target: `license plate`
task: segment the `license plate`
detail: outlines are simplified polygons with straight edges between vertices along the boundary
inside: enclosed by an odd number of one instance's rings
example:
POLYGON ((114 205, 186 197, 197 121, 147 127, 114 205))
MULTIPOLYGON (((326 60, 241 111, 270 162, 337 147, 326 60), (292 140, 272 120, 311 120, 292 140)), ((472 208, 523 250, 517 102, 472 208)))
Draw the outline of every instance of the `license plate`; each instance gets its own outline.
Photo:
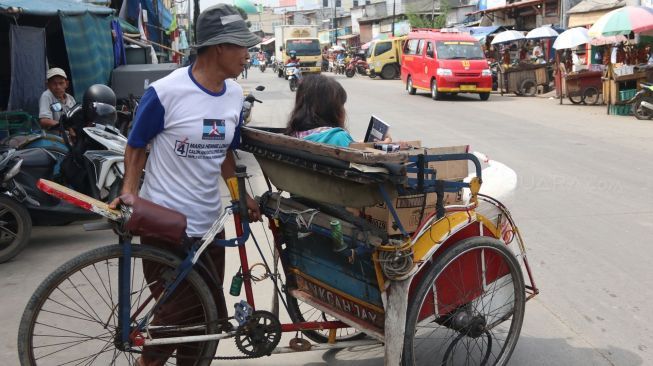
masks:
POLYGON ((463 91, 471 91, 476 90, 476 85, 460 85, 460 90, 463 91))

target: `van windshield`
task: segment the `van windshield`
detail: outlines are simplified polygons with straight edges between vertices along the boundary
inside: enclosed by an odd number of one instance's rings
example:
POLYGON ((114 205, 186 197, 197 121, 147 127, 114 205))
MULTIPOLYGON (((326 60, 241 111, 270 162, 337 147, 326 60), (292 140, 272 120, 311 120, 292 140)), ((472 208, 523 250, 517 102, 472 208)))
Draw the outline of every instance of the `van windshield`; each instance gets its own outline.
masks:
POLYGON ((316 56, 321 55, 321 51, 320 47, 319 40, 315 39, 296 39, 292 40, 287 40, 287 52, 294 50, 297 56, 316 56))
POLYGON ((478 60, 485 59, 483 52, 478 42, 454 41, 440 41, 436 43, 436 51, 439 59, 461 59, 478 60))

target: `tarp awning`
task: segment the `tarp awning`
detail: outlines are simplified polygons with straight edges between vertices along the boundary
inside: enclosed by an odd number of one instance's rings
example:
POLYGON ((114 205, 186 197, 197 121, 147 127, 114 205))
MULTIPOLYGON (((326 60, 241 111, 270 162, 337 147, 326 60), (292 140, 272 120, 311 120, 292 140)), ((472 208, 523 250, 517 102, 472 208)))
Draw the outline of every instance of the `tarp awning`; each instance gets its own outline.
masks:
POLYGON ((357 34, 351 34, 349 35, 338 36, 337 39, 344 40, 355 38, 360 36, 357 34))
POLYGON ((483 42, 483 41, 487 36, 499 31, 504 30, 505 30, 505 27, 501 26, 484 26, 482 27, 473 27, 467 28, 467 29, 474 38, 476 38, 479 42, 483 42))
POLYGON ((19 13, 43 16, 55 16, 60 12, 66 15, 77 15, 89 12, 93 14, 110 14, 115 11, 111 8, 70 0, 0 0, 0 13, 8 13, 12 14, 19 13))
POLYGON ((275 42, 275 38, 273 37, 271 38, 270 38, 261 42, 261 45, 268 45, 274 42, 275 42))
POLYGON ((71 74, 69 78, 72 82, 75 100, 81 100, 84 93, 88 87, 94 84, 108 84, 114 64, 114 57, 110 21, 110 17, 95 16, 87 13, 80 16, 60 16, 71 74))

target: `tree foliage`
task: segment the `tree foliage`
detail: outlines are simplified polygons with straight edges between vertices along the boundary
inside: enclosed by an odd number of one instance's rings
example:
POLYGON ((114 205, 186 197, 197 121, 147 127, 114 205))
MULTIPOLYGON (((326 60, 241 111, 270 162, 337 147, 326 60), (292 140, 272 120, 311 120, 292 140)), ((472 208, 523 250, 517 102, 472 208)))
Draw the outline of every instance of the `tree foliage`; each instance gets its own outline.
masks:
POLYGON ((439 9, 437 10, 437 14, 432 20, 429 14, 418 14, 412 11, 407 11, 406 15, 410 24, 411 28, 445 28, 447 25, 447 18, 449 10, 449 5, 447 0, 441 0, 439 9))

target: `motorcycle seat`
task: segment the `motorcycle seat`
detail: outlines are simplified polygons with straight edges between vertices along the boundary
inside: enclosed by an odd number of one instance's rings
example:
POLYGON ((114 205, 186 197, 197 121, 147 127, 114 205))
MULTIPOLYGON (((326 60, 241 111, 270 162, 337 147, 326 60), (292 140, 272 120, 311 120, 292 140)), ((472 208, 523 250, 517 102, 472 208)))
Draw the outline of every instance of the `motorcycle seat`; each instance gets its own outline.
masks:
POLYGON ((32 149, 18 150, 15 155, 23 159, 23 166, 25 167, 46 169, 53 167, 56 162, 55 157, 44 149, 40 148, 36 148, 32 149))

